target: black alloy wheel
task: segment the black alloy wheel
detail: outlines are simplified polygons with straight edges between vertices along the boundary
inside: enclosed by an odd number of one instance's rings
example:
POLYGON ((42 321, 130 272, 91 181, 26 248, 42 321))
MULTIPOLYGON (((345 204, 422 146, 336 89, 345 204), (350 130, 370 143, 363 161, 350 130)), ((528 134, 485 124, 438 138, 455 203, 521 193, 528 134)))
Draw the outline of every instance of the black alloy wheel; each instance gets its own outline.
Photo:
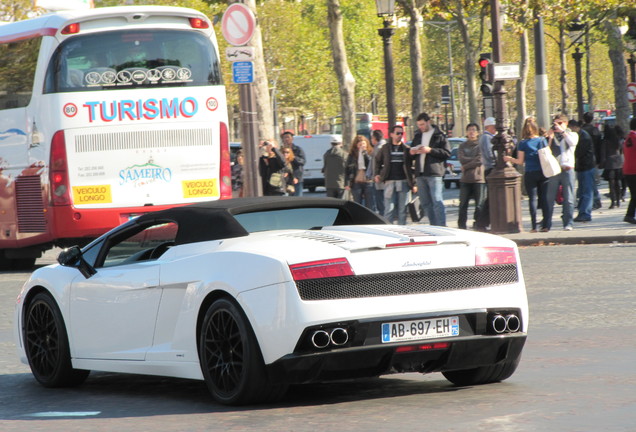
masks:
POLYGON ((79 385, 86 379, 90 371, 73 369, 71 364, 68 340, 62 316, 55 302, 48 293, 38 293, 32 300, 26 310, 24 321, 24 340, 27 357, 34 377, 45 387, 65 387, 79 385))
POLYGON ((202 326, 199 346, 201 367, 208 387, 214 399, 221 403, 231 405, 239 405, 276 399, 283 395, 286 389, 285 385, 273 385, 269 382, 260 351, 255 337, 244 314, 234 303, 227 299, 219 299, 208 308, 202 326))

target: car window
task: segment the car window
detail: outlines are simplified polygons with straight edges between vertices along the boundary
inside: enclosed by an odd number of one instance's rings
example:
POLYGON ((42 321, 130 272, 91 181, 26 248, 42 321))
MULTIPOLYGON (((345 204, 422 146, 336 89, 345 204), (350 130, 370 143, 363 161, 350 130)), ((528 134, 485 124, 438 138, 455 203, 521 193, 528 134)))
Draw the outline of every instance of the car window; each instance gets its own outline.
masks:
POLYGON ((334 225, 339 215, 339 209, 335 208, 298 208, 296 209, 289 209, 246 213, 235 215, 236 220, 249 232, 284 229, 309 229, 319 227, 334 225))
POLYGON ((115 237, 113 242, 108 244, 108 249, 103 258, 103 263, 102 267, 109 267, 156 259, 164 253, 167 249, 173 245, 177 234, 177 224, 173 222, 163 222, 141 227, 120 238, 115 237))

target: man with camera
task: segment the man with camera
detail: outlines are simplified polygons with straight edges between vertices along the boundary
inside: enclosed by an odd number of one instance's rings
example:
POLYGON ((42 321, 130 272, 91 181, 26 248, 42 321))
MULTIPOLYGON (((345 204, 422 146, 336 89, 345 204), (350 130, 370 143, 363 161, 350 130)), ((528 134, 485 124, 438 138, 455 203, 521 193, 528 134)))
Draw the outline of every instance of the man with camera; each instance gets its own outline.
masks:
POLYGON ((548 142, 553 154, 559 162, 561 169, 561 173, 549 179, 547 199, 548 201, 548 210, 546 217, 552 218, 554 204, 559 187, 562 186, 563 201, 562 208, 562 216, 563 226, 566 231, 572 230, 574 219, 574 185, 576 177, 574 168, 575 166, 575 151, 578 143, 579 135, 568 128, 568 116, 561 114, 554 118, 552 127, 548 130, 547 135, 548 142))

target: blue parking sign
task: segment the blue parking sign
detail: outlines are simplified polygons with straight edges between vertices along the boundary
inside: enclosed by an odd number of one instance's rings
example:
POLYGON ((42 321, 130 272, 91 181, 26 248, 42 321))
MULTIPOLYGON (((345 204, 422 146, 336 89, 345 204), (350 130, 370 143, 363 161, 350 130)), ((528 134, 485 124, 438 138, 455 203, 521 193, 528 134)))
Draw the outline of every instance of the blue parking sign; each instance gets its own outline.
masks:
POLYGON ((253 62, 249 61, 243 61, 239 62, 232 62, 232 69, 233 83, 238 84, 244 84, 253 83, 253 62))

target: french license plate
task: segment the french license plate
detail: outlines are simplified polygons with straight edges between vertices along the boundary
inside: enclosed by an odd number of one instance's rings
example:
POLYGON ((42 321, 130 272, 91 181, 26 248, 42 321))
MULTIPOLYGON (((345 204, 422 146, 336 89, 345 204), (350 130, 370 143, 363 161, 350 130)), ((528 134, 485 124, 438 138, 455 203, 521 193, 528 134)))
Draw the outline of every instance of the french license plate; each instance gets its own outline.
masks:
POLYGON ((430 319, 384 323, 382 325, 382 343, 387 343, 404 341, 428 339, 455 336, 459 336, 459 320, 457 316, 445 317, 430 319))

